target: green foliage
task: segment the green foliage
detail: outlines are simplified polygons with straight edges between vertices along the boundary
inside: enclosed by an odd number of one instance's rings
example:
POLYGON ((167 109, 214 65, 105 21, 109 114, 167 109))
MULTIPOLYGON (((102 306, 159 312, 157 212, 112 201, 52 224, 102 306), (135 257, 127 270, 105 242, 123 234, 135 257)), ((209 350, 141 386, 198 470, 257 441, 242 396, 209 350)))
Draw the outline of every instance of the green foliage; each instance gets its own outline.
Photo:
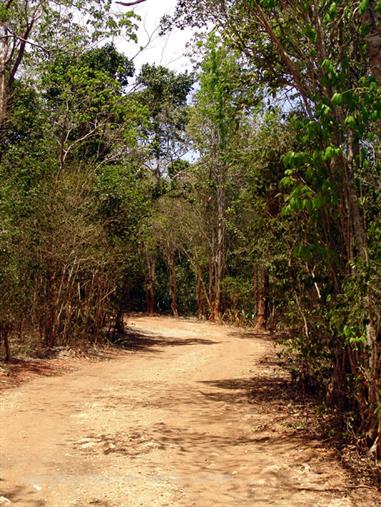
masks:
POLYGON ((0 291, 0 324, 21 337, 34 337, 46 349, 61 343, 99 339, 109 326, 111 314, 119 322, 125 309, 143 310, 147 298, 148 309, 226 319, 239 324, 268 326, 287 331, 286 349, 295 378, 326 394, 328 403, 336 403, 349 422, 367 433, 372 443, 381 442, 380 379, 379 364, 381 270, 380 153, 381 87, 378 56, 372 48, 379 35, 380 2, 292 2, 280 1, 240 2, 180 0, 172 24, 215 28, 196 44, 201 60, 193 97, 194 73, 176 73, 160 65, 143 65, 131 87, 135 64, 108 41, 120 36, 135 40, 137 18, 130 12, 114 15, 110 2, 61 1, 57 3, 16 1, 0 6, 0 20, 5 34, 16 34, 2 48, 4 88, 1 103, 0 211, 0 291), (87 26, 78 26, 80 16, 86 16, 87 26))
POLYGON ((131 15, 117 26, 112 24, 104 9, 92 10, 90 5, 89 32, 80 42, 74 36, 69 42, 64 20, 52 11, 46 12, 46 17, 40 19, 36 39, 50 45, 51 56, 48 62, 36 49, 34 55, 24 62, 33 67, 33 84, 23 78, 15 81, 7 121, 3 126, 1 135, 0 188, 1 197, 0 220, 2 231, 0 249, 3 262, 0 271, 0 287, 9 298, 0 301, 0 324, 24 340, 34 340, 34 349, 48 349, 58 344, 99 339, 107 329, 109 315, 118 314, 125 303, 125 294, 140 276, 139 237, 140 223, 147 214, 151 185, 142 168, 145 157, 142 141, 142 127, 147 119, 146 109, 134 95, 125 95, 126 86, 134 70, 133 64, 111 44, 89 49, 87 41, 98 37, 103 28, 117 33, 122 24, 127 31, 133 30, 131 15), (57 40, 50 39, 54 32, 57 40), (44 23, 53 22, 50 28, 44 23))
POLYGON ((150 164, 158 179, 164 176, 168 176, 169 167, 175 162, 181 160, 182 155, 187 151, 187 142, 185 134, 185 127, 187 120, 187 98, 192 88, 194 81, 194 75, 187 73, 176 73, 162 66, 144 64, 137 78, 137 83, 142 90, 137 94, 140 102, 149 108, 149 122, 145 125, 144 130, 146 137, 148 151, 151 158, 150 164))
MULTIPOLYGON (((352 412, 349 424, 358 426, 381 455, 380 374, 378 362, 380 332, 380 253, 379 242, 380 220, 380 166, 379 135, 380 113, 380 2, 361 1, 349 2, 292 2, 280 1, 240 2, 214 2, 186 0, 178 3, 174 16, 166 24, 201 26, 210 23, 220 29, 229 55, 238 50, 242 68, 252 69, 247 78, 252 90, 264 84, 269 104, 285 97, 291 100, 282 104, 289 140, 278 152, 267 145, 262 152, 256 143, 264 138, 254 135, 255 143, 250 146, 239 144, 237 135, 234 144, 247 156, 240 160, 245 169, 250 166, 250 159, 260 162, 256 171, 237 170, 237 181, 244 182, 233 204, 228 206, 229 230, 234 236, 235 254, 229 257, 229 263, 242 273, 242 259, 256 259, 260 269, 269 268, 272 305, 292 336, 289 343, 298 377, 323 389, 329 403, 336 404, 344 419, 352 412), (274 178, 267 180, 268 152, 273 158, 274 178), (267 181, 273 186, 274 194, 267 190, 267 181), (253 191, 245 187, 251 177, 253 191)), ((225 88, 210 74, 209 89, 216 92, 205 100, 205 109, 214 124, 218 123, 225 88)), ((209 148, 205 128, 194 132, 204 150, 209 148)), ((279 145, 279 136, 269 132, 270 144, 279 145)), ((233 86, 230 104, 242 89, 233 86)), ((213 67, 213 59, 209 58, 208 65, 213 67)))

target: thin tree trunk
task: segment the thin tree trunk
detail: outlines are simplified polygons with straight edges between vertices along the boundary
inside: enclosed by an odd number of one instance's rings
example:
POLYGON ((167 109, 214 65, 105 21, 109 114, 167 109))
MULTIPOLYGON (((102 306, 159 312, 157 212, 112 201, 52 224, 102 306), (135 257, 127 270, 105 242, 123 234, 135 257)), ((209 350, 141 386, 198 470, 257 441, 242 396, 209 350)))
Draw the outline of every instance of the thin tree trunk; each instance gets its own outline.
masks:
POLYGON ((53 288, 54 278, 51 270, 50 261, 48 264, 46 278, 46 289, 45 296, 46 300, 45 305, 45 313, 44 338, 45 345, 48 349, 53 347, 55 344, 55 325, 54 327, 55 319, 55 304, 53 293, 53 288))
MULTIPOLYGON (((377 331, 377 327, 372 316, 372 309, 370 287, 367 287, 367 312, 368 321, 366 325, 366 340, 368 355, 367 365, 365 365, 366 371, 366 386, 368 391, 369 411, 369 422, 368 433, 373 443, 372 449, 377 456, 381 457, 381 402, 379 390, 380 386, 378 358, 379 356, 377 331)), ((353 137, 353 133, 350 131, 348 141, 348 190, 350 213, 352 221, 353 233, 355 241, 355 252, 358 257, 362 259, 365 265, 369 264, 367 237, 364 222, 362 219, 357 197, 354 179, 354 166, 356 157, 359 152, 359 142, 353 137)))
POLYGON ((165 256, 168 269, 169 277, 169 290, 171 302, 171 310, 173 316, 178 317, 177 296, 177 283, 175 265, 173 254, 172 252, 167 251, 165 256))
POLYGON ((9 48, 8 37, 4 37, 1 43, 1 47, 0 70, 0 127, 3 127, 7 115, 8 101, 7 87, 6 68, 9 48))
POLYGON ((381 444, 380 440, 381 436, 381 424, 380 403, 378 365, 378 354, 377 337, 373 323, 368 323, 366 327, 366 335, 369 357, 369 369, 368 373, 369 393, 369 408, 372 414, 375 414, 376 416, 371 424, 372 439, 380 451, 381 449, 381 444))
MULTIPOLYGON (((17 73, 25 54, 27 42, 36 22, 40 15, 41 4, 38 4, 31 16, 27 21, 23 31, 20 37, 10 38, 11 33, 7 27, 3 24, 0 45, 2 54, 0 58, 0 127, 3 126, 7 118, 9 102, 14 90, 14 85, 17 73)), ((7 10, 12 2, 7 2, 5 9, 7 10)))
POLYGON ((116 331, 121 334, 122 334, 125 332, 124 313, 124 312, 119 309, 116 315, 115 319, 115 323, 116 331))
POLYGON ((10 330, 9 326, 5 324, 5 325, 0 326, 0 335, 2 339, 4 346, 4 360, 5 362, 9 362, 11 358, 11 354, 9 340, 9 330, 10 330))
POLYGON ((347 192, 349 203, 349 211, 352 223, 353 234, 355 241, 355 253, 364 260, 366 264, 369 262, 367 248, 367 243, 366 232, 364 226, 364 221, 362 220, 354 179, 354 168, 355 160, 359 153, 359 142, 354 139, 353 131, 350 131, 348 138, 348 161, 347 159, 348 171, 346 184, 347 186, 347 192))
POLYGON ((255 313, 256 317, 258 313, 258 268, 257 264, 254 263, 252 269, 253 269, 252 280, 252 285, 253 305, 253 309, 255 313))
POLYGON ((371 73, 381 86, 381 13, 378 9, 376 0, 370 0, 368 9, 364 16, 364 22, 369 28, 369 32, 366 39, 368 50, 369 64, 371 73))
POLYGON ((197 315, 200 320, 204 315, 204 309, 205 307, 204 302, 205 304, 204 298, 202 274, 201 269, 199 265, 197 265, 196 268, 196 289, 197 311, 197 315))
POLYGON ((154 258, 147 253, 146 261, 147 259, 147 273, 146 292, 147 308, 147 312, 151 315, 155 314, 156 308, 156 262, 154 258))
MULTIPOLYGON (((225 199, 224 176, 223 174, 219 174, 218 179, 216 195, 217 201, 217 234, 216 249, 214 257, 214 278, 212 306, 212 313, 211 318, 216 321, 220 319, 221 308, 222 283, 225 267, 225 199)), ((224 167, 217 170, 221 173, 224 171, 224 167)))
POLYGON ((255 331, 262 331, 266 330, 267 326, 268 316, 268 302, 269 280, 268 270, 265 267, 261 266, 257 268, 257 280, 256 303, 256 322, 254 327, 255 331))

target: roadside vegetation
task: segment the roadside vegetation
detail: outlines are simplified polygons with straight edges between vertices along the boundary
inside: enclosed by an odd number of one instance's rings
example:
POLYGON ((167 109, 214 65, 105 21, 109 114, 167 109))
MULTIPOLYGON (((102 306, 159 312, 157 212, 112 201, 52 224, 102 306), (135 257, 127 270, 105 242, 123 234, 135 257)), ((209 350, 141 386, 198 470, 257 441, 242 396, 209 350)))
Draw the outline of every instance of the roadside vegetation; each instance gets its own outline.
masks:
POLYGON ((180 1, 173 17, 162 20, 162 30, 190 26, 199 31, 193 45, 194 71, 181 73, 150 63, 137 70, 112 40, 135 40, 138 19, 126 6, 116 15, 111 4, 88 1, 8 0, 0 6, 0 334, 5 360, 10 360, 14 343, 48 353, 60 346, 98 343, 123 331, 123 314, 133 311, 187 315, 284 333, 287 361, 295 379, 321 396, 337 416, 343 433, 352 435, 376 457, 381 457, 381 394, 380 390, 381 286, 381 3, 375 0, 329 1, 244 0, 180 1))

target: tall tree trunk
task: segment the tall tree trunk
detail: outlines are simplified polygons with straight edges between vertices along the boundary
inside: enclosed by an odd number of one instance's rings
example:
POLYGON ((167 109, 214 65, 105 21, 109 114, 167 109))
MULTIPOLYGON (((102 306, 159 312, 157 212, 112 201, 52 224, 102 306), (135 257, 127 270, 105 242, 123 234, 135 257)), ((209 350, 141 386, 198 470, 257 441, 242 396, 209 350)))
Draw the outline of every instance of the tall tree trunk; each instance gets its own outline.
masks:
POLYGON ((9 362, 11 358, 11 354, 9 340, 9 336, 10 326, 6 324, 2 324, 4 325, 0 325, 0 338, 2 338, 2 340, 4 347, 4 360, 5 362, 9 362))
MULTIPOLYGON (((367 362, 363 366, 365 373, 365 383, 368 393, 368 402, 369 418, 368 434, 373 443, 372 449, 377 456, 381 458, 381 414, 380 381, 379 350, 377 325, 372 312, 371 288, 367 286, 366 303, 367 319, 366 330, 367 362)), ((362 260, 365 266, 369 265, 369 260, 366 228, 359 207, 354 178, 354 164, 360 150, 359 140, 355 139, 351 131, 348 138, 348 192, 350 215, 352 226, 354 241, 354 251, 355 255, 362 260)))
POLYGON ((147 271, 146 290, 147 312, 152 316, 156 311, 156 261, 154 257, 147 253, 146 259, 147 263, 147 271))
POLYGON ((161 180, 161 164, 160 157, 156 157, 155 162, 156 162, 155 169, 155 175, 158 182, 161 180))
POLYGON ((124 312, 120 309, 118 309, 118 310, 115 317, 115 327, 117 332, 121 334, 125 333, 125 329, 124 312))
POLYGON ((0 128, 3 127, 6 119, 8 104, 7 81, 7 64, 9 45, 9 41, 8 37, 4 37, 0 44, 1 49, 0 64, 0 128))
POLYGON ((361 215, 361 211, 359 205, 355 183, 355 161, 359 154, 360 150, 359 140, 355 139, 352 131, 349 131, 348 136, 348 146, 347 169, 346 181, 344 182, 347 188, 349 216, 352 224, 352 231, 354 239, 354 256, 358 256, 363 259, 367 265, 369 261, 368 255, 367 236, 364 221, 361 215))
POLYGON ((368 370, 369 398, 369 407, 368 409, 370 413, 369 421, 368 434, 372 442, 372 447, 371 449, 377 457, 381 457, 381 418, 380 379, 379 354, 376 331, 373 323, 369 322, 366 327, 366 334, 369 358, 368 370))
POLYGON ((196 275, 196 291, 197 311, 197 315, 200 320, 204 315, 205 313, 205 306, 204 289, 203 284, 201 267, 198 265, 196 265, 195 273, 196 275))
POLYGON ((55 330, 55 319, 56 313, 54 293, 53 286, 54 282, 54 278, 50 261, 48 263, 46 277, 45 304, 45 310, 44 333, 44 340, 46 348, 51 348, 55 346, 56 335, 55 330))
MULTIPOLYGON (((4 23, 2 27, 2 32, 0 36, 0 50, 1 54, 0 59, 0 129, 4 124, 7 117, 9 102, 14 90, 14 85, 17 73, 22 62, 25 54, 27 42, 37 20, 39 19, 41 11, 41 3, 33 12, 30 19, 26 11, 28 18, 21 34, 20 38, 12 36, 12 33, 4 23)), ((5 9, 8 10, 12 2, 5 2, 5 9)))
POLYGON ((368 49, 369 63, 371 73, 381 86, 381 13, 378 9, 377 2, 376 0, 370 0, 368 9, 364 16, 364 22, 369 28, 369 32, 366 39, 368 49))
POLYGON ((225 202, 224 173, 223 175, 224 168, 222 167, 218 169, 219 172, 217 180, 218 180, 216 193, 217 207, 217 221, 216 242, 216 246, 214 254, 214 264, 213 268, 214 274, 213 287, 212 314, 211 316, 212 320, 220 320, 221 308, 222 282, 225 268, 225 202))
POLYGON ((266 330, 267 326, 268 316, 268 302, 269 280, 268 270, 263 266, 256 266, 256 275, 254 279, 256 280, 256 321, 254 327, 255 331, 262 331, 266 330))
POLYGON ((169 281, 169 290, 171 302, 171 309, 173 317, 178 317, 177 298, 177 288, 176 269, 173 252, 168 250, 167 251, 165 256, 168 269, 169 281))

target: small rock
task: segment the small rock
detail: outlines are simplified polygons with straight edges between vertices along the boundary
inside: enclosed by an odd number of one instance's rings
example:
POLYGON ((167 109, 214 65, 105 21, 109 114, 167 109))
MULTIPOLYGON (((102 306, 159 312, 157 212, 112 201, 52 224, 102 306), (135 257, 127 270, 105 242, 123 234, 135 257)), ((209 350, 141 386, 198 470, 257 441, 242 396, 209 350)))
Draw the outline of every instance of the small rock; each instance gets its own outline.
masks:
POLYGON ((0 496, 0 506, 7 506, 11 505, 11 501, 7 498, 3 496, 0 496))
POLYGON ((81 448, 87 449, 85 448, 91 448, 97 445, 97 443, 95 442, 86 442, 81 444, 81 448))

